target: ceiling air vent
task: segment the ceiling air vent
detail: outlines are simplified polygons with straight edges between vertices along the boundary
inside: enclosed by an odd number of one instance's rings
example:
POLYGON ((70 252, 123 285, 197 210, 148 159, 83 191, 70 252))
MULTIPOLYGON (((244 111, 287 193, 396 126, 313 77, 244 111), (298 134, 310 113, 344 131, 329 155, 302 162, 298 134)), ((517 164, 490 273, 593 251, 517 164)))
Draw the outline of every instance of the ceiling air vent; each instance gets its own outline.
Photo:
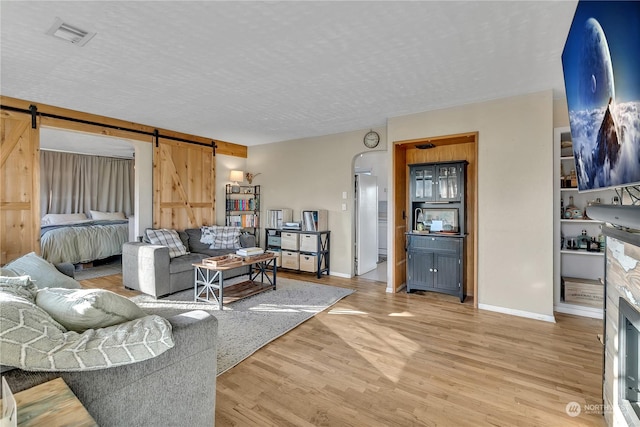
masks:
POLYGON ((83 46, 91 40, 96 33, 83 30, 63 22, 61 18, 56 18, 54 23, 46 33, 47 34, 79 46, 83 46))

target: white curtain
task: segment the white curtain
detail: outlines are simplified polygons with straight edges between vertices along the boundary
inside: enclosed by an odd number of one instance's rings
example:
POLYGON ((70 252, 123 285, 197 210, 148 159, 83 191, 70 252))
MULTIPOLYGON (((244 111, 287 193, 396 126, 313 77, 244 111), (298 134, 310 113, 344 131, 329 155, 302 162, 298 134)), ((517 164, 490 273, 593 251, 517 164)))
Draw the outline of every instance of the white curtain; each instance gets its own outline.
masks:
POLYGON ((89 210, 108 212, 124 212, 127 217, 133 214, 134 200, 134 161, 130 159, 124 159, 41 150, 41 217, 48 213, 85 213, 89 218, 89 210))

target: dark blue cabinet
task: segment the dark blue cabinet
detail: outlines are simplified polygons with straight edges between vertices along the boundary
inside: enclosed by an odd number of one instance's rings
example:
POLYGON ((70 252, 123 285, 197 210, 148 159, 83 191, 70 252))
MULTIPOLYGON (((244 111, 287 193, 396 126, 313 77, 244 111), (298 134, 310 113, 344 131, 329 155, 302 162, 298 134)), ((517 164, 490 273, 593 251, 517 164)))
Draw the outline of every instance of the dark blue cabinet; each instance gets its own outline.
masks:
POLYGON ((464 263, 466 227, 465 206, 465 187, 466 161, 429 163, 410 165, 410 181, 409 190, 410 194, 409 231, 407 235, 407 278, 406 282, 407 292, 419 290, 438 292, 458 296, 462 303, 465 297, 464 286, 464 263))

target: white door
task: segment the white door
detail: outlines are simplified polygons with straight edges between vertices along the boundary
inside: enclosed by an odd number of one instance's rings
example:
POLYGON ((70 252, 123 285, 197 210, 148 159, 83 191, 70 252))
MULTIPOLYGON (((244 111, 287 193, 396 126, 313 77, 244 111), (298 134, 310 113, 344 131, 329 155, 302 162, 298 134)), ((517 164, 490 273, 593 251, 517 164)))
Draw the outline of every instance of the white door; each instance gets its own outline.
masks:
POLYGON ((356 275, 361 275, 366 273, 375 269, 378 261, 378 216, 377 177, 364 174, 357 174, 356 180, 356 275))

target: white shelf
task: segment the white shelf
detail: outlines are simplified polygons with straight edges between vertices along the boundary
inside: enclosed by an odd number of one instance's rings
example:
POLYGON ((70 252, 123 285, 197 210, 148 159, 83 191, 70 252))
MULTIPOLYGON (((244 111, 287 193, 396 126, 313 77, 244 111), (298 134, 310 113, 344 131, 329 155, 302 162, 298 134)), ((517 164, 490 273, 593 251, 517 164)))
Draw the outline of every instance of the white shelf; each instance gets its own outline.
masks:
POLYGON ((563 156, 559 158, 561 159, 559 160, 574 160, 574 156, 563 156))
POLYGON ((604 256, 604 252, 592 252, 584 250, 576 250, 564 249, 559 251, 563 254, 581 255, 588 256, 597 256, 602 257, 604 256))
POLYGON ((576 192, 579 190, 575 187, 564 187, 559 189, 561 190, 559 191, 576 192))
POLYGON ((602 224, 602 222, 600 221, 589 219, 561 219, 560 221, 563 223, 585 223, 602 224))

